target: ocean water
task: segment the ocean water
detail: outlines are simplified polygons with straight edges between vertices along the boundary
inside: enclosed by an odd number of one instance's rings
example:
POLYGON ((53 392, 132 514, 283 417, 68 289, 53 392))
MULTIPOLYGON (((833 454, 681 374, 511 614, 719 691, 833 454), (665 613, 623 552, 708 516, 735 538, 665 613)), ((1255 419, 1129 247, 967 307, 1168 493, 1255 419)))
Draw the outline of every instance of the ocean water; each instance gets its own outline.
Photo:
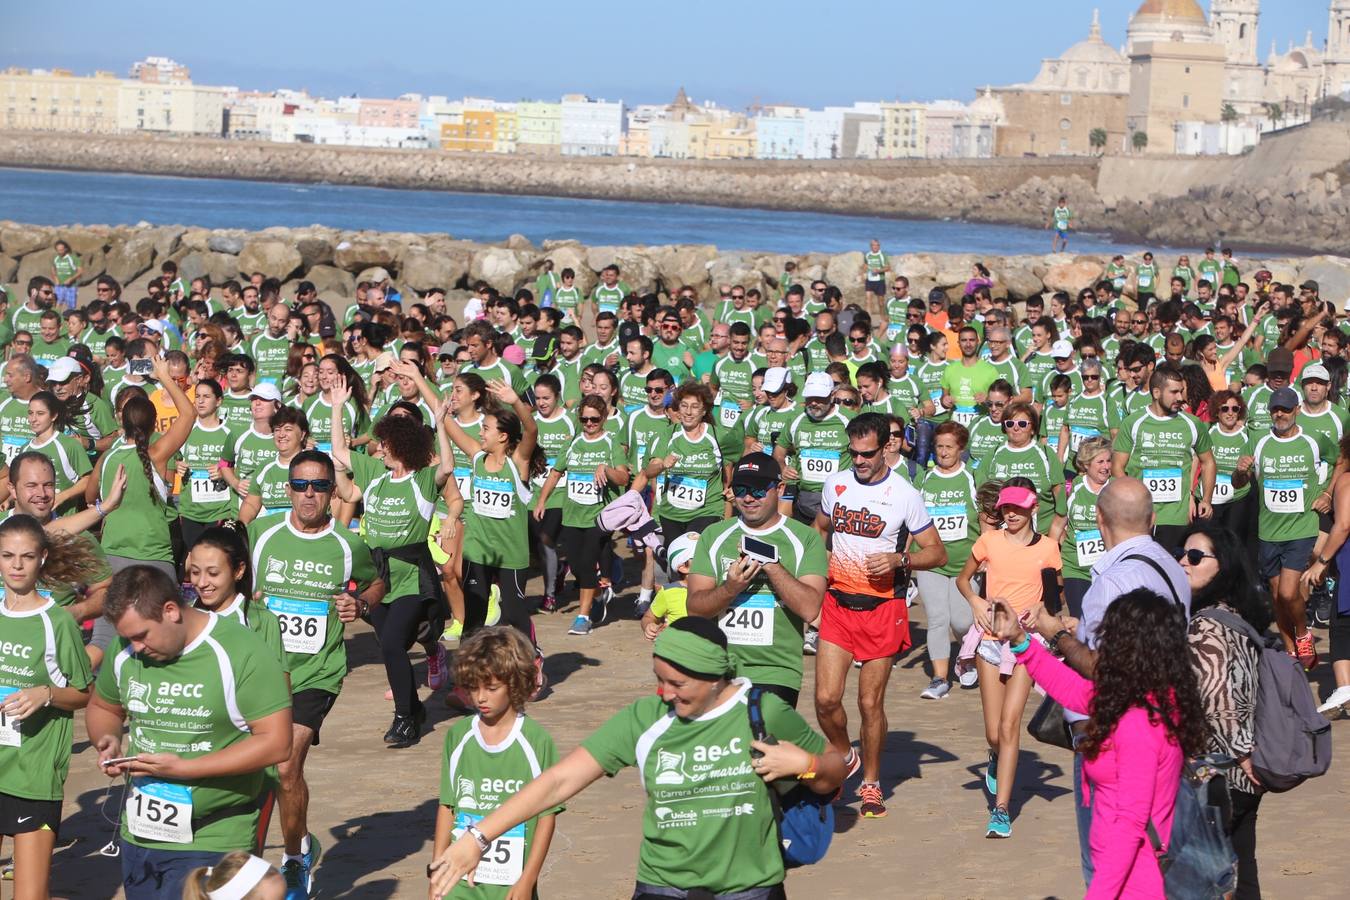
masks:
MULTIPOLYGON (((950 221, 872 217, 681 204, 631 202, 329 185, 0 168, 0 219, 46 225, 151 223, 256 230, 272 226, 300 227, 316 224, 345 229, 448 233, 459 239, 493 243, 519 232, 536 244, 549 239, 574 239, 588 245, 712 244, 725 251, 746 250, 787 253, 865 251, 870 238, 877 237, 886 253, 953 252, 1005 255, 1049 252, 1051 232, 1040 229, 950 221)), ((1106 235, 1084 233, 1073 236, 1072 252, 1100 252, 1114 249, 1106 235)))

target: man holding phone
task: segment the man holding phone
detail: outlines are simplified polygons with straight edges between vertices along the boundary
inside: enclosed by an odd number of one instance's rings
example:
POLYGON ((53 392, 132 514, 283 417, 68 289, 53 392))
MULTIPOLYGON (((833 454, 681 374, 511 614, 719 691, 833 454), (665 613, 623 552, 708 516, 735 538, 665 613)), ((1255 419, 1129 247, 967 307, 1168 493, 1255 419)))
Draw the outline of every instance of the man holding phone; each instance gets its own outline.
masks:
POLYGON ((803 674, 801 647, 804 625, 818 616, 826 584, 827 560, 824 544, 816 531, 778 512, 782 473, 779 464, 765 452, 745 454, 734 466, 731 484, 737 516, 712 525, 699 536, 689 573, 687 607, 689 614, 717 618, 728 639, 729 650, 741 675, 795 707, 801 689, 803 674))

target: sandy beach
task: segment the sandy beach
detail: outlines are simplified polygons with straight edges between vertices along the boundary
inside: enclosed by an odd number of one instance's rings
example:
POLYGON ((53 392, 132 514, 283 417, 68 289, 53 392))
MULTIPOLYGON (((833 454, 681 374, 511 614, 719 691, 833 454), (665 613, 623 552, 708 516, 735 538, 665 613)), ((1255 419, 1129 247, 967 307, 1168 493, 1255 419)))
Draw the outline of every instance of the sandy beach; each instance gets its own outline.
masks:
MULTIPOLYGON (((1071 792, 1071 756, 1064 750, 1024 742, 1013 806, 1013 838, 1002 842, 984 838, 988 802, 977 773, 985 758, 978 692, 955 689, 943 702, 919 700, 925 682, 923 649, 911 651, 895 670, 887 698, 889 730, 882 776, 890 814, 883 820, 859 820, 851 790, 837 805, 837 835, 824 863, 789 874, 789 897, 1032 898, 1081 896, 1071 792)), ((432 730, 416 748, 389 751, 379 742, 390 716, 390 704, 382 699, 386 685, 372 630, 360 622, 348 630, 351 673, 306 768, 311 790, 311 826, 324 851, 317 872, 318 898, 425 898, 444 734, 452 719, 438 696, 430 704, 432 730)), ((617 615, 584 639, 565 635, 572 612, 535 616, 552 693, 529 709, 566 754, 621 705, 651 689, 650 646, 629 614, 635 590, 630 589, 614 603, 617 615)), ((1341 746, 1329 774, 1286 794, 1268 796, 1262 804, 1257 848, 1265 896, 1310 899, 1344 897, 1350 862, 1337 848, 1336 833, 1350 795, 1350 765, 1341 746)), ((632 890, 640 833, 643 796, 632 769, 593 785, 563 813, 539 888, 540 898, 627 898, 632 890)), ((108 779, 97 771, 81 720, 66 793, 66 817, 54 861, 52 896, 93 900, 120 897, 118 861, 98 854, 113 835, 120 789, 108 796, 108 779)), ((813 669, 808 657, 802 712, 814 722, 810 698, 813 669)), ((280 861, 280 829, 273 820, 267 858, 280 861)), ((922 649, 922 608, 915 605, 915 645, 922 649)), ((1331 676, 1325 664, 1318 672, 1325 695, 1331 676)), ((1338 745, 1350 723, 1334 724, 1338 745)))

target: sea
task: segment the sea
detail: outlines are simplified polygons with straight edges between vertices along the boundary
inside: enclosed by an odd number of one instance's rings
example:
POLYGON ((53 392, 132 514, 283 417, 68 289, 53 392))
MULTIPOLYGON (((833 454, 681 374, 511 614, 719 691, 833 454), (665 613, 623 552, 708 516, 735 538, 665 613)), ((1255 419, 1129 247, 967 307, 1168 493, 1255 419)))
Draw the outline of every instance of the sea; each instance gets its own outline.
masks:
MULTIPOLYGON (((573 239, 590 246, 616 245, 711 244, 723 251, 756 251, 791 254, 866 251, 869 239, 877 238, 887 253, 937 252, 1000 255, 1049 253, 1052 233, 1041 229, 946 220, 890 218, 670 203, 600 200, 333 185, 9 168, 0 167, 0 219, 43 225, 107 224, 185 225, 212 228, 258 230, 271 226, 302 227, 317 224, 341 229, 447 233, 455 238, 491 244, 519 232, 537 245, 546 240, 573 239)), ((1070 252, 1099 253, 1116 249, 1107 235, 1074 232, 1070 252)))

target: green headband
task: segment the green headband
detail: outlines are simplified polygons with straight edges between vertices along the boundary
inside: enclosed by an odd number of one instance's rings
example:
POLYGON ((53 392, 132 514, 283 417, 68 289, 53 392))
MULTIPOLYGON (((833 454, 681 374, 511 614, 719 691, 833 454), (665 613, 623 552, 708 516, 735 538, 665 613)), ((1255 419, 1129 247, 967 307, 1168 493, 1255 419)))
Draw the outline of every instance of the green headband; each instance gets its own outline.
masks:
POLYGON ((705 675, 710 678, 720 678, 732 669, 731 659, 727 650, 693 632, 667 627, 662 630, 655 640, 653 654, 692 674, 705 675))

